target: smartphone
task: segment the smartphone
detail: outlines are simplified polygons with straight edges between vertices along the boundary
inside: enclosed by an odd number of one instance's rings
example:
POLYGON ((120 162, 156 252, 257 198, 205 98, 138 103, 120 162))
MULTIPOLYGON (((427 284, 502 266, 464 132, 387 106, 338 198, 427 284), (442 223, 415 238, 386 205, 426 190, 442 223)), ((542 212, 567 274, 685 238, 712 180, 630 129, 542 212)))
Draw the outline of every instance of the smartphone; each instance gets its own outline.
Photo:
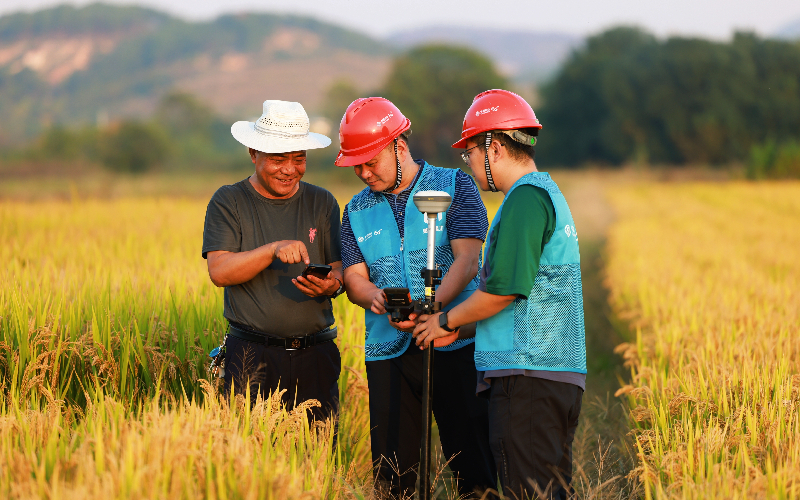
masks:
POLYGON ((302 276, 307 279, 310 274, 320 279, 326 279, 328 274, 331 272, 332 268, 330 265, 320 264, 309 264, 303 272, 302 276))

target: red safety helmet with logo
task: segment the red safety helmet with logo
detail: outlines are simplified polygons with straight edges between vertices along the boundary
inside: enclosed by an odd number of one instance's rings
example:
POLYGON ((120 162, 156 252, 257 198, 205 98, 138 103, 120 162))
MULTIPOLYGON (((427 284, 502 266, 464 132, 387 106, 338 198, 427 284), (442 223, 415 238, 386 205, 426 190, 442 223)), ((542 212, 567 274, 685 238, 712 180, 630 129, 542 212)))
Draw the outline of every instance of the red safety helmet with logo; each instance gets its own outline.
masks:
POLYGON ((466 114, 462 126, 461 139, 452 145, 453 148, 465 148, 467 139, 486 132, 485 143, 485 167, 489 189, 495 193, 497 189, 494 184, 489 163, 488 150, 491 143, 491 131, 503 131, 515 141, 532 146, 536 144, 536 136, 542 127, 529 104, 520 96, 510 91, 499 89, 493 89, 481 93, 476 96, 466 114), (533 129, 529 135, 521 129, 533 129))
POLYGON ((336 166, 347 167, 361 164, 370 160, 399 135, 410 128, 410 122, 391 101, 380 97, 370 97, 356 99, 348 107, 341 121, 339 130, 340 150, 335 161, 336 166))
POLYGON ((452 145, 453 148, 464 148, 467 139, 480 133, 495 130, 514 130, 535 128, 540 130, 542 127, 529 104, 520 96, 510 91, 499 89, 493 89, 478 94, 473 101, 465 116, 462 127, 461 139, 452 145))
POLYGON ((410 129, 410 122, 391 101, 380 97, 358 98, 349 105, 340 123, 339 135, 340 149, 334 164, 341 167, 348 167, 362 164, 372 159, 385 147, 394 140, 394 146, 397 170, 395 186, 386 190, 390 191, 395 189, 401 184, 402 172, 397 151, 397 137, 402 133, 410 129))

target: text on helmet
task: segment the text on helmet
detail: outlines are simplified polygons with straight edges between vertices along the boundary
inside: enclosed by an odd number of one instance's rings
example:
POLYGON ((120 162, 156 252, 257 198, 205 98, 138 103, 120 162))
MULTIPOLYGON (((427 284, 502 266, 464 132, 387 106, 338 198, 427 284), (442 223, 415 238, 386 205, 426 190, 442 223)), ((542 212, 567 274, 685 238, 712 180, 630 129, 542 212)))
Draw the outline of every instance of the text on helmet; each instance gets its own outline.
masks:
POLYGON ((499 106, 494 106, 492 107, 486 108, 475 112, 475 116, 481 116, 481 115, 496 111, 499 109, 499 106))
POLYGON ((380 120, 381 121, 376 122, 376 126, 379 127, 380 127, 384 124, 392 117, 393 117, 393 113, 391 111, 390 113, 380 120))

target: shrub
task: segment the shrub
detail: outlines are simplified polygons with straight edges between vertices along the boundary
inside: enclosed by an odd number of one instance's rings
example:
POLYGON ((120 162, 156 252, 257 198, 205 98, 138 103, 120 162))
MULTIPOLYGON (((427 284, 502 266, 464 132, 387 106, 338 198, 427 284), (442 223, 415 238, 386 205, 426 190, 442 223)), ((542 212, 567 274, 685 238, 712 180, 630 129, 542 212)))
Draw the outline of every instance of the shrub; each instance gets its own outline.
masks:
POLYGON ((794 178, 800 178, 800 142, 792 140, 779 145, 773 140, 769 140, 761 144, 754 145, 750 151, 750 157, 746 172, 748 178, 757 180, 767 178, 777 179, 794 178))
POLYGON ((103 165, 112 171, 134 173, 142 173, 165 160, 169 153, 169 143, 166 132, 159 125, 149 123, 129 121, 122 123, 119 127, 108 132, 100 146, 100 159, 103 165))

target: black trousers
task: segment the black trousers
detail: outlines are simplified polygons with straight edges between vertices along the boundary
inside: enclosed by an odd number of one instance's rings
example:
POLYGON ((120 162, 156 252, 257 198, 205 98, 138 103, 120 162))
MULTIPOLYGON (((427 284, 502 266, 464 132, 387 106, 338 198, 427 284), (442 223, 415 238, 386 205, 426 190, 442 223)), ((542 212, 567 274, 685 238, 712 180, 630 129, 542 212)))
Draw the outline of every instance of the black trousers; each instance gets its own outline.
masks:
POLYGON ((236 394, 245 394, 245 387, 249 385, 252 399, 259 390, 264 398, 278 388, 287 389, 282 398, 288 409, 308 399, 318 399, 323 407, 312 409, 313 417, 320 420, 337 413, 339 404, 338 380, 341 369, 341 358, 337 345, 330 341, 300 350, 287 350, 283 348, 245 341, 229 335, 226 342, 225 394, 229 396, 232 380, 236 394))
POLYGON ((583 391, 580 387, 572 384, 517 375, 492 379, 489 406, 490 444, 497 466, 505 498, 535 498, 535 490, 528 480, 533 479, 542 491, 549 492, 545 498, 566 499, 570 493, 562 484, 570 485, 572 477, 572 444, 580 413, 583 391))
MULTIPOLYGON (((413 342, 400 357, 366 363, 369 391, 372 455, 376 468, 376 481, 380 489, 389 489, 394 496, 413 494, 420 458, 422 399, 422 352, 413 342)), ((496 471, 489 446, 488 425, 488 401, 475 396, 476 374, 474 359, 474 344, 446 353, 438 351, 434 353, 433 411, 438 427, 443 451, 447 459, 453 457, 449 465, 458 479, 460 493, 468 498, 476 489, 496 488, 496 471)))

